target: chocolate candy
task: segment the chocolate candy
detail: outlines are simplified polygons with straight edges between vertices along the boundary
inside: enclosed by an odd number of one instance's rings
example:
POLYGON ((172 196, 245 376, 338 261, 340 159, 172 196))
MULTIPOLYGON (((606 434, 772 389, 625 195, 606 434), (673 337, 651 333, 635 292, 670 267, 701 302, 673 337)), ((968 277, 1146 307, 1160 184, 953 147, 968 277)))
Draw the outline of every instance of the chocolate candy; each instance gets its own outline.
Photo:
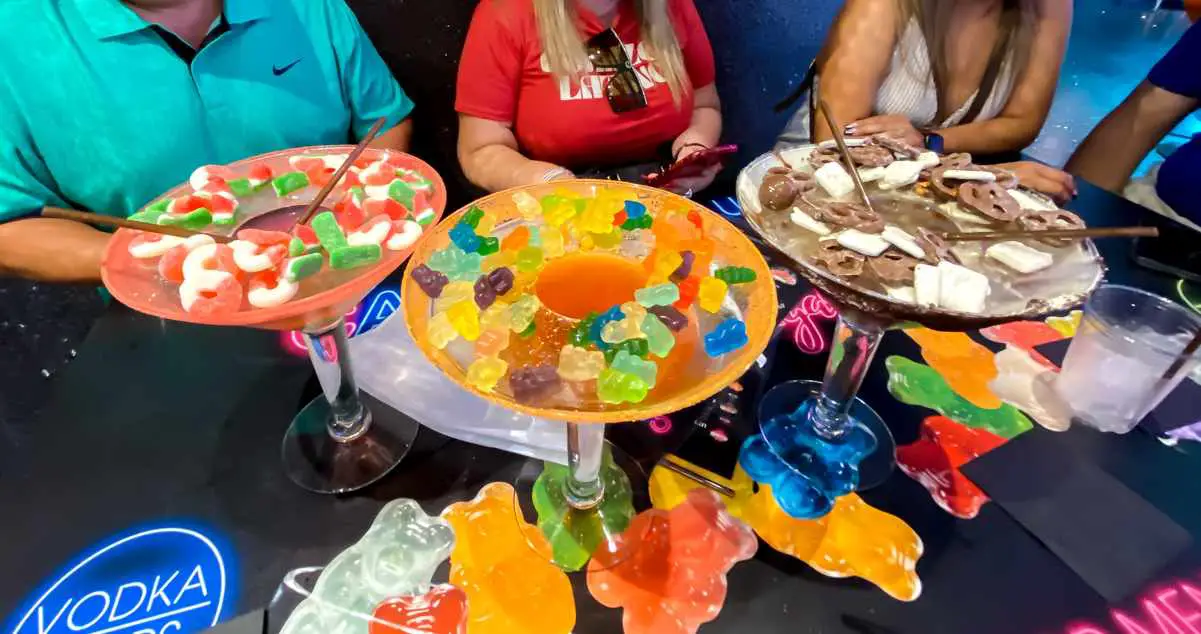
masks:
POLYGON ((764 208, 776 211, 782 211, 789 208, 798 196, 799 192, 796 185, 790 175, 778 173, 770 173, 762 182, 759 192, 759 201, 764 208))
POLYGON ((869 209, 861 203, 847 202, 830 202, 821 208, 821 217, 817 220, 840 226, 857 229, 866 233, 879 233, 884 230, 885 223, 879 214, 869 209))
POLYGON ((823 265, 832 273, 841 277, 856 277, 863 273, 865 257, 846 248, 834 241, 825 241, 820 244, 815 260, 823 265))
POLYGON ((914 281, 914 269, 918 263, 917 259, 891 249, 878 257, 869 259, 867 263, 877 277, 886 282, 899 282, 908 283, 914 281))
POLYGON ((1011 222, 1021 216, 1023 212, 1018 202, 1002 187, 998 183, 975 182, 966 182, 958 187, 958 196, 960 204, 970 210, 1000 222, 1011 222))

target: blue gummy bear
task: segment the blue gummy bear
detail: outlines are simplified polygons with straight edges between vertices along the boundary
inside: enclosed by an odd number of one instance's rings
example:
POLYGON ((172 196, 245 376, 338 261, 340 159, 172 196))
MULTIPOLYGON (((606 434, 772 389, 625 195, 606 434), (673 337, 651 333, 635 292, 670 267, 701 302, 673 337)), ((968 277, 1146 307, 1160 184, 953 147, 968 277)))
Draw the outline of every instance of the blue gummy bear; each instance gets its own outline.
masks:
POLYGON ((809 421, 809 415, 816 401, 807 401, 791 414, 780 415, 761 424, 761 433, 747 438, 741 450, 738 462, 754 481, 771 486, 774 498, 784 513, 798 519, 815 519, 823 516, 831 510, 836 499, 855 490, 859 482, 859 465, 877 446, 876 438, 868 428, 852 419, 844 432, 836 439, 828 439, 818 434, 809 421))
POLYGON ((711 332, 704 337, 704 347, 707 354, 711 357, 717 357, 742 347, 748 343, 745 324, 736 318, 729 318, 722 322, 711 332))
POLYGON ((632 200, 628 200, 623 203, 628 219, 636 219, 644 216, 647 212, 647 207, 642 203, 632 200))
POLYGON ((449 236, 453 243, 465 252, 470 253, 476 252, 479 248, 481 243, 481 239, 475 232, 474 228, 464 222, 460 222, 450 230, 449 236))
POLYGON ((596 318, 589 331, 589 337, 598 347, 602 351, 608 349, 610 345, 603 341, 601 336, 603 327, 608 323, 623 320, 625 317, 619 306, 613 306, 607 311, 596 318))

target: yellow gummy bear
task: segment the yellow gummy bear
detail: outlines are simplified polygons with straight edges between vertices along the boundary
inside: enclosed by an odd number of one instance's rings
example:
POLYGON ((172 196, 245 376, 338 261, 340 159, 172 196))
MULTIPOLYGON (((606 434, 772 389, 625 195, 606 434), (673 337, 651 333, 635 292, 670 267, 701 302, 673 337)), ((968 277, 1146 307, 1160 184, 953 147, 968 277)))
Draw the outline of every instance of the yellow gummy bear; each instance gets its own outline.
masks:
POLYGON ((636 301, 634 302, 627 302, 621 305, 620 309, 626 319, 632 320, 635 323, 642 324, 645 318, 648 313, 646 308, 636 301))
POLYGON ((607 323, 602 327, 601 336, 602 341, 609 344, 617 344, 631 339, 646 338, 646 334, 641 331, 641 321, 636 321, 627 318, 620 320, 607 323))
POLYGON ((427 337, 432 345, 438 349, 444 349, 452 341, 458 337, 457 332, 447 316, 444 312, 437 312, 430 320, 427 325, 427 337))
POLYGON ((477 235, 484 236, 488 236, 492 234, 498 221, 496 215, 491 212, 486 211, 479 221, 475 229, 477 235))
POLYGON ((468 598, 468 633, 473 634, 510 634, 520 632, 544 634, 569 634, 575 625, 576 614, 571 585, 567 575, 552 563, 550 544, 535 526, 520 520, 521 515, 515 508, 516 495, 511 485, 497 482, 486 485, 472 501, 452 504, 443 511, 442 517, 451 524, 455 535, 455 546, 451 556, 450 582, 464 591, 468 598))
POLYGON ((497 300, 481 313, 480 318, 480 322, 481 328, 486 330, 497 329, 508 329, 510 326, 510 304, 503 301, 497 300))
POLYGON ((481 357, 472 362, 468 368, 465 381, 483 392, 491 392, 507 371, 508 363, 496 357, 481 357))
POLYGON ((611 249, 621 244, 623 236, 623 231, 614 226, 609 232, 605 233, 592 234, 592 236, 595 246, 602 249, 611 249))
POLYGON ((571 345, 566 345, 561 349, 558 369, 559 375, 563 378, 570 381, 585 381, 597 378, 602 370, 607 366, 603 352, 589 350, 571 345))
POLYGON ((675 251, 665 251, 657 248, 652 270, 647 285, 651 286, 663 283, 669 280, 670 275, 676 271, 683 263, 683 259, 679 252, 675 251))
MULTIPOLYGON (((736 468, 733 479, 729 480, 693 465, 685 465, 688 469, 729 487, 734 491, 733 497, 723 497, 731 514, 748 523, 763 540, 774 549, 804 561, 821 574, 832 577, 856 576, 867 580, 898 600, 913 601, 921 594, 921 582, 914 570, 923 550, 921 538, 903 521, 868 505, 854 493, 838 498, 832 511, 824 517, 814 520, 799 520, 786 515, 775 502, 770 486, 760 485, 756 494, 752 480, 740 466, 736 468)), ((656 508, 669 509, 683 501, 689 491, 702 485, 659 465, 653 470, 650 480, 651 501, 656 508)))
POLYGON ((699 288, 697 298, 698 305, 703 309, 711 313, 715 313, 719 311, 727 293, 728 287, 727 283, 720 279, 712 277, 705 277, 700 280, 699 288))
POLYGON ((445 313, 457 333, 468 341, 475 341, 480 334, 479 310, 473 300, 465 300, 452 305, 445 313))
POLYGON ((539 201, 526 191, 519 191, 513 194, 512 199, 518 211, 525 220, 530 221, 537 219, 542 213, 542 209, 539 201))
POLYGON ((563 256, 565 252, 565 241, 561 229, 553 227, 545 226, 541 230, 541 247, 543 250, 543 255, 545 259, 550 259, 563 256))
POLYGON ((528 328, 533 321, 537 312, 541 306, 540 301, 535 296, 526 294, 519 297, 512 305, 509 310, 510 318, 510 327, 513 332, 518 333, 524 332, 528 328))
POLYGON ((481 263, 481 267, 483 271, 488 272, 503 267, 513 268, 516 262, 516 252, 509 250, 502 250, 484 257, 481 263))
POLYGON ((434 301, 434 312, 445 312, 452 306, 461 302, 469 300, 474 301, 474 286, 472 282, 464 281, 454 281, 445 285, 441 293, 434 301))

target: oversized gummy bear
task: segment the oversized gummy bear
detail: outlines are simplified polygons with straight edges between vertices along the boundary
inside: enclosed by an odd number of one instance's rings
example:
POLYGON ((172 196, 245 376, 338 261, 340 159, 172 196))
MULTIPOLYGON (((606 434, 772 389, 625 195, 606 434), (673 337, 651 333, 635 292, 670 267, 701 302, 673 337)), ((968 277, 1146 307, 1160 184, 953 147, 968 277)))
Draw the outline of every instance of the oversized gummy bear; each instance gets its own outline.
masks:
POLYGON ((636 516, 622 539, 637 540, 632 556, 608 569, 603 558, 596 558, 589 565, 587 580, 590 593, 604 606, 623 608, 623 629, 626 634, 694 634, 701 625, 716 618, 726 597, 726 574, 737 563, 751 558, 759 545, 751 529, 730 514, 716 494, 703 488, 688 493, 683 501, 669 511, 651 509, 636 516))
MULTIPOLYGON (((743 469, 736 468, 732 481, 691 465, 689 469, 730 487, 735 495, 724 500, 731 514, 748 523, 770 547, 805 562, 823 575, 834 577, 857 576, 869 581, 897 599, 907 601, 914 600, 920 595, 921 582, 914 570, 923 550, 922 542, 915 532, 901 520, 869 506, 853 493, 839 498, 831 512, 819 520, 795 520, 780 509, 769 486, 761 486, 756 493, 753 482, 743 469)), ((702 485, 661 466, 651 472, 650 495, 655 508, 671 508, 682 501, 689 492, 702 485)))
POLYGON ((761 434, 749 437, 741 448, 739 463, 755 481, 772 487, 780 507, 793 518, 804 519, 819 518, 830 511, 836 499, 855 490, 859 480, 858 464, 876 448, 876 439, 868 428, 852 420, 842 434, 832 439, 818 434, 808 419, 814 403, 807 402, 793 412, 764 421, 761 425, 761 434))
POLYGON ((981 489, 960 472, 959 467, 1005 443, 1005 439, 982 429, 971 429, 941 416, 933 416, 924 420, 921 426, 921 436, 914 443, 896 448, 897 466, 910 477, 927 489, 936 503, 952 515, 965 519, 974 518, 988 498, 981 489))
POLYGON ((934 369, 900 356, 891 356, 886 359, 885 364, 889 374, 888 389, 893 396, 904 403, 929 408, 950 419, 967 426, 986 430, 1004 438, 1012 438, 1032 428, 1032 422, 1015 407, 1006 403, 995 409, 982 409, 958 395, 934 369))
POLYGON ((902 331, 921 347, 921 354, 926 363, 943 377, 951 389, 975 406, 985 409, 996 409, 1003 403, 988 385, 997 375, 993 352, 964 333, 941 332, 919 327, 902 331))
POLYGON ((632 490, 626 473, 613 462, 610 449, 606 445, 599 477, 604 485, 604 497, 596 508, 585 511, 578 511, 569 506, 563 492, 569 473, 567 466, 547 462, 535 483, 533 491, 533 502, 538 515, 538 527, 549 541, 555 562, 565 570, 579 571, 590 559, 605 535, 615 535, 626 530, 634 514, 632 490))
POLYGON ((298 607, 283 628, 284 634, 323 634, 351 627, 361 630, 366 619, 384 599, 404 595, 425 593, 436 569, 450 555, 454 542, 454 534, 449 523, 441 519, 427 515, 414 500, 398 499, 385 506, 362 538, 337 556, 322 572, 311 596, 298 607))
POLYGON ((464 590, 468 598, 468 631, 472 634, 507 634, 521 632, 544 634, 568 634, 575 625, 575 607, 570 582, 565 574, 550 562, 550 546, 535 526, 521 521, 515 506, 515 491, 508 483, 492 483, 485 486, 473 500, 449 505, 442 515, 453 527, 458 540, 451 557, 450 581, 464 590))
POLYGON ((377 607, 373 615, 374 620, 369 623, 368 634, 466 634, 467 620, 467 598, 463 590, 447 583, 433 586, 425 595, 407 595, 386 600, 377 607))

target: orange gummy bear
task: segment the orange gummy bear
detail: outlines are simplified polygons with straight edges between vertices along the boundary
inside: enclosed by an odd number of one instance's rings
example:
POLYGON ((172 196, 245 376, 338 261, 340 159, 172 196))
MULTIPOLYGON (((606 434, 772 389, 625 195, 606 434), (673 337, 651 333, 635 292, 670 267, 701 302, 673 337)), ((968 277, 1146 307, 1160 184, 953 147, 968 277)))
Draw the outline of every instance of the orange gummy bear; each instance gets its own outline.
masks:
MULTIPOLYGON (((734 498, 723 498, 731 514, 744 521, 772 548, 805 562, 821 574, 832 577, 856 576, 871 582, 896 599, 906 601, 916 600, 921 592, 921 582, 914 570, 923 550, 921 539, 903 520, 869 506, 854 493, 839 497, 830 513, 816 520, 799 520, 786 515, 775 501, 769 486, 759 485, 758 493, 753 490, 754 483, 741 467, 736 467, 732 481, 692 465, 686 465, 689 469, 732 488, 734 498)), ((651 474, 650 493, 655 508, 669 508, 678 503, 691 491, 701 486, 695 482, 663 467, 656 467, 651 474)))
POLYGON ((701 625, 716 618, 725 600, 727 587, 726 574, 736 563, 752 558, 759 544, 750 528, 730 515, 719 497, 705 488, 687 492, 681 502, 669 511, 654 508, 637 515, 619 539, 634 548, 630 557, 609 568, 603 558, 594 557, 589 563, 587 581, 590 592, 597 601, 610 608, 623 607, 623 630, 625 634, 694 634, 701 625))
POLYGON ((921 347, 922 356, 926 363, 941 375, 954 392, 981 409, 996 409, 1002 406, 1002 400, 996 396, 988 385, 997 375, 993 352, 963 332, 943 332, 917 327, 902 331, 921 347))
POLYGON ((515 492, 511 485, 497 482, 486 485, 472 501, 451 504, 441 513, 454 529, 455 545, 451 555, 450 582, 465 591, 468 598, 468 633, 473 634, 509 634, 513 632, 537 632, 541 634, 568 634, 575 625, 576 611, 569 578, 551 560, 550 546, 536 527, 521 520, 515 508, 515 492))

